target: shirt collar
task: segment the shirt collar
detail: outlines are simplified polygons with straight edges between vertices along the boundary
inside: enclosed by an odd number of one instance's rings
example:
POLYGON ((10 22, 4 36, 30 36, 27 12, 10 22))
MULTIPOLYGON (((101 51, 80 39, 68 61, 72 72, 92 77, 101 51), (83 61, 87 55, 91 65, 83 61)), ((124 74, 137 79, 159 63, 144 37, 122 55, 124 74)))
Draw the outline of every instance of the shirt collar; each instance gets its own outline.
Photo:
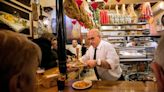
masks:
POLYGON ((102 39, 97 47, 97 49, 100 49, 102 45, 102 39))

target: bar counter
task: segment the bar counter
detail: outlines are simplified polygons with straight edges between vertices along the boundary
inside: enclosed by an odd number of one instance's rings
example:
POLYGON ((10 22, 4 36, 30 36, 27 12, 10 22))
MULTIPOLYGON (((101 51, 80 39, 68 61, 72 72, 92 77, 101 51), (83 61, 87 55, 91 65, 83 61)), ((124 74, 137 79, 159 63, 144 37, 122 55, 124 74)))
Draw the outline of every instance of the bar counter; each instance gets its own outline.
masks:
MULTIPOLYGON (((72 88, 72 83, 76 81, 75 80, 71 80, 71 81, 66 82, 64 91, 62 92, 157 92, 157 87, 156 82, 148 81, 144 82, 140 81, 92 81, 92 85, 91 87, 87 89, 79 90, 72 88)), ((49 88, 45 88, 41 86, 40 87, 39 85, 38 92, 58 92, 58 90, 57 86, 56 86, 49 88)))
MULTIPOLYGON (((77 71, 73 71, 68 73, 68 80, 72 80, 76 78, 77 76, 78 78, 79 73, 81 73, 83 69, 83 67, 80 67, 77 71)), ((58 74, 59 74, 59 68, 57 67, 53 67, 55 68, 52 68, 48 70, 45 71, 44 74, 45 75, 58 74)))

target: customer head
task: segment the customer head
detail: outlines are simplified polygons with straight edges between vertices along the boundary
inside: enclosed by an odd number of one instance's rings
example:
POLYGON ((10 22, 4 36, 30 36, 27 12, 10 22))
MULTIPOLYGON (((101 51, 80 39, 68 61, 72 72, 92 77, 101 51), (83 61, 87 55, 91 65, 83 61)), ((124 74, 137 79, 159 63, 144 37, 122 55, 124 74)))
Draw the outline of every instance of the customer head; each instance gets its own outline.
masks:
POLYGON ((52 46, 52 50, 53 49, 57 50, 58 46, 57 45, 57 39, 53 39, 51 42, 52 46))
POLYGON ((137 41, 136 40, 132 40, 132 42, 131 40, 132 46, 136 46, 137 45, 137 41))
POLYGON ((57 39, 55 35, 51 33, 43 33, 41 36, 42 39, 46 39, 46 40, 50 41, 51 45, 51 46, 53 49, 57 49, 57 39))
POLYGON ((21 35, 17 33, 6 30, 2 30, 1 28, 0 35, 0 92, 34 92, 35 90, 35 76, 37 67, 40 62, 41 52, 40 53, 40 48, 35 44, 29 40, 24 36, 21 35))
POLYGON ((100 31, 97 29, 92 29, 87 33, 87 37, 89 41, 90 45, 91 45, 95 48, 98 46, 101 40, 101 38, 100 31))
POLYGON ((41 38, 46 39, 50 41, 54 40, 55 38, 55 36, 51 33, 43 33, 41 36, 41 38))
POLYGON ((76 39, 73 39, 72 42, 72 46, 75 47, 79 44, 78 43, 76 39))
POLYGON ((160 41, 159 42, 158 46, 155 53, 154 62, 151 63, 151 68, 152 68, 157 80, 157 84, 158 86, 159 92, 163 92, 164 88, 164 47, 163 49, 164 45, 164 37, 161 37, 160 41))

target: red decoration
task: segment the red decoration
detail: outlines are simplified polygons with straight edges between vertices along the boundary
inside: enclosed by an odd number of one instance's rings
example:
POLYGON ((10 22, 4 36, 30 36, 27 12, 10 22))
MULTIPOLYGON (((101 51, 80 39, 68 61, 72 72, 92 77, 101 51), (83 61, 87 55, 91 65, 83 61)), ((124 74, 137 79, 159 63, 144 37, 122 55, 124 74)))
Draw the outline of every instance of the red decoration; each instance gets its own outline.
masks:
POLYGON ((122 0, 117 0, 115 1, 120 2, 122 0))
POLYGON ((81 26, 84 26, 84 23, 79 21, 78 21, 81 26))
POLYGON ((87 28, 85 24, 84 27, 85 28, 87 28))
POLYGON ((76 20, 72 20, 72 24, 76 24, 76 20))
POLYGON ((107 3, 109 1, 107 0, 103 0, 107 3))
POLYGON ((76 2, 80 8, 81 3, 82 5, 83 0, 76 0, 76 2))
POLYGON ((92 1, 91 6, 93 9, 94 10, 96 10, 98 6, 98 3, 97 2, 93 2, 92 1))
POLYGON ((88 13, 89 17, 92 17, 92 14, 90 13, 88 13))

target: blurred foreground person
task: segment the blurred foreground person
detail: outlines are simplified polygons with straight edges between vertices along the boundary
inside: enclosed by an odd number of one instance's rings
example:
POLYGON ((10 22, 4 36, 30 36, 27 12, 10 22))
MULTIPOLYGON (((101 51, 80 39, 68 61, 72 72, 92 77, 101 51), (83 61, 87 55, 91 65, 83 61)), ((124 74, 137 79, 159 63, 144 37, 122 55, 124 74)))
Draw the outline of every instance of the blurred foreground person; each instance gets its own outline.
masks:
POLYGON ((157 48, 155 53, 154 60, 151 64, 151 68, 152 68, 154 73, 156 77, 158 88, 158 92, 163 92, 164 90, 164 35, 160 40, 157 48))
POLYGON ((41 53, 40 49, 36 44, 29 40, 24 36, 17 33, 2 29, 0 32, 0 92, 36 92, 35 89, 36 89, 35 84, 36 86, 36 81, 35 77, 37 68, 41 58, 41 53))
MULTIPOLYGON (((151 64, 151 67, 156 77, 158 89, 158 92, 163 92, 164 90, 164 47, 163 49, 164 45, 164 34, 160 39, 160 40, 157 47, 156 51, 154 55, 156 56, 154 56, 154 60, 151 64)), ((162 26, 164 26, 164 15, 162 15, 161 20, 162 26)))

